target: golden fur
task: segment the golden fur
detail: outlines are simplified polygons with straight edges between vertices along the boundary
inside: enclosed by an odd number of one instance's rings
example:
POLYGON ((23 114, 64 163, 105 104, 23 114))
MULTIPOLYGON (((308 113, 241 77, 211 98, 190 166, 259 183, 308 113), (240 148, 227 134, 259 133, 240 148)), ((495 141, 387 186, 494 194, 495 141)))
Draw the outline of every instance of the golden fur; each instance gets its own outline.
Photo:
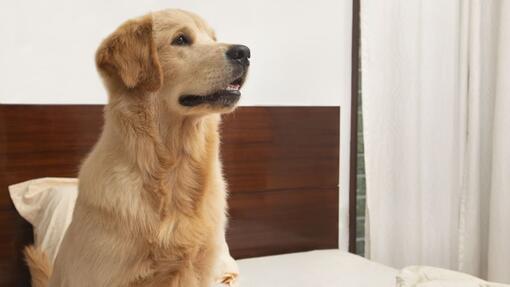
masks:
POLYGON ((55 262, 54 271, 48 281, 51 268, 44 257, 31 247, 25 252, 31 270, 34 287, 63 287, 100 286, 145 287, 154 286, 177 287, 209 287, 216 279, 221 254, 228 253, 224 236, 226 221, 226 192, 219 155, 219 133, 220 113, 229 112, 235 107, 216 107, 204 106, 189 108, 178 105, 178 96, 188 94, 207 94, 233 81, 231 64, 224 57, 229 45, 217 43, 212 29, 198 16, 179 10, 165 10, 128 21, 122 25, 100 45, 96 55, 96 63, 109 94, 109 102, 104 111, 105 122, 100 139, 82 165, 79 175, 79 193, 72 222, 67 231, 55 262), (170 47, 170 42, 176 33, 184 33, 192 39, 194 44, 185 48, 170 47))

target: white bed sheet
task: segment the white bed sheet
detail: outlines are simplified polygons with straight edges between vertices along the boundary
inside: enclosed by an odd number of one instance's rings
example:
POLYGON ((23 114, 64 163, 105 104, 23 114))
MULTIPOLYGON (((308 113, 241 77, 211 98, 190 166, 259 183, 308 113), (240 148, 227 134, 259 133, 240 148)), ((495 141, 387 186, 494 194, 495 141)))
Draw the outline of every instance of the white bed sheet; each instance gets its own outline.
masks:
POLYGON ((237 260, 240 271, 239 286, 244 287, 331 287, 337 286, 342 287, 395 287, 398 270, 368 260, 359 256, 337 250, 321 250, 319 251, 314 251, 245 259, 237 260))

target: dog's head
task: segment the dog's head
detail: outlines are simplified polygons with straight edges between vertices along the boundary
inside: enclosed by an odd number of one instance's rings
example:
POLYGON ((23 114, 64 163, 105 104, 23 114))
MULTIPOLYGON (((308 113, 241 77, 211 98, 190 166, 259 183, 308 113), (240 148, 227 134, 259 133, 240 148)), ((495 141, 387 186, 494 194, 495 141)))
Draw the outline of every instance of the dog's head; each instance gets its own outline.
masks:
POLYGON ((226 44, 217 42, 213 31, 204 20, 194 14, 180 10, 165 10, 125 22, 102 43, 96 54, 96 64, 110 92, 126 96, 139 97, 154 95, 172 111, 185 115, 233 111, 240 97, 240 89, 245 81, 249 65, 250 51, 247 46, 226 44))

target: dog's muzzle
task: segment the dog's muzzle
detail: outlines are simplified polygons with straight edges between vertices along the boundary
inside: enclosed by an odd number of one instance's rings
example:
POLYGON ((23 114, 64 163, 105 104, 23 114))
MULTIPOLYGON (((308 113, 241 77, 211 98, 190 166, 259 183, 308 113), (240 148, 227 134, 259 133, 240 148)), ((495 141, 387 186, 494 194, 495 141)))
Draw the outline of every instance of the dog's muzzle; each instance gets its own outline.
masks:
POLYGON ((241 94, 240 90, 246 78, 248 69, 250 63, 249 59, 251 55, 250 50, 247 46, 241 45, 231 45, 226 52, 226 56, 231 62, 234 68, 232 77, 234 80, 224 88, 209 95, 186 95, 179 98, 179 102, 182 106, 193 107, 205 104, 217 107, 230 107, 235 105, 239 101, 241 94))

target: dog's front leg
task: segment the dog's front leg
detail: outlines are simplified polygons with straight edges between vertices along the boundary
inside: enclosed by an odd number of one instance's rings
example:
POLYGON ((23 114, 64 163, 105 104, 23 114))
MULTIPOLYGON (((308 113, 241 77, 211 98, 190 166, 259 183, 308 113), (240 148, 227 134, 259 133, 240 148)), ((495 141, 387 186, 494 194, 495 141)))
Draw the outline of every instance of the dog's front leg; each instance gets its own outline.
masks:
POLYGON ((196 272, 199 278, 199 284, 196 286, 203 287, 213 287, 217 277, 218 263, 218 259, 220 255, 218 245, 214 244, 207 244, 199 253, 197 259, 194 264, 196 272))
POLYGON ((228 245, 223 235, 221 247, 220 249, 218 270, 216 274, 216 282, 223 284, 227 286, 237 286, 237 279, 239 275, 239 270, 236 261, 232 257, 229 250, 228 245))

